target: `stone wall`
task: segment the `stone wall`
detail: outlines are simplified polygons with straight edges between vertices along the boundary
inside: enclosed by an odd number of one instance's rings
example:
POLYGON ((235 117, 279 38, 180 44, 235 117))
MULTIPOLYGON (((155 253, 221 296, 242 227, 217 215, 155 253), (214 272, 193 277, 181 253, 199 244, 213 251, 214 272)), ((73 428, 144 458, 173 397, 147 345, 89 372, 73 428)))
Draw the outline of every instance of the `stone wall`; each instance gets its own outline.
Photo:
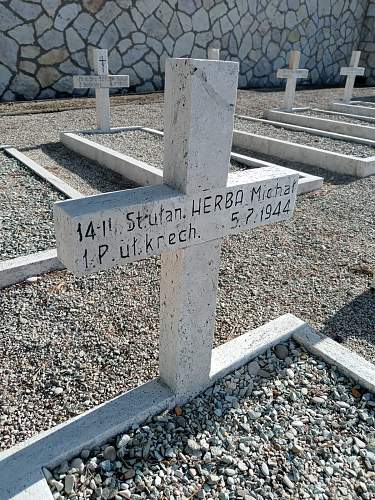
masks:
POLYGON ((360 38, 359 48, 362 52, 361 59, 361 66, 367 67, 365 75, 366 79, 366 84, 375 85, 375 0, 369 0, 367 11, 364 21, 360 38))
MULTIPOLYGON (((126 0, 83 0, 77 3, 66 0, 3 0, 0 4, 0 95, 3 100, 45 98, 73 94, 71 75, 89 73, 91 47, 109 48, 110 72, 130 74, 131 90, 150 91, 163 88, 165 58, 172 56, 206 57, 208 46, 220 47, 222 59, 240 60, 240 87, 263 87, 281 85, 275 76, 277 68, 285 66, 288 52, 292 49, 302 50, 301 65, 311 70, 308 84, 331 84, 339 82, 339 67, 349 62, 351 50, 358 48, 362 26, 373 25, 373 16, 364 22, 369 0, 126 0)), ((373 60, 374 55, 369 54, 368 61, 373 60)), ((75 95, 83 94, 76 90, 75 95)))

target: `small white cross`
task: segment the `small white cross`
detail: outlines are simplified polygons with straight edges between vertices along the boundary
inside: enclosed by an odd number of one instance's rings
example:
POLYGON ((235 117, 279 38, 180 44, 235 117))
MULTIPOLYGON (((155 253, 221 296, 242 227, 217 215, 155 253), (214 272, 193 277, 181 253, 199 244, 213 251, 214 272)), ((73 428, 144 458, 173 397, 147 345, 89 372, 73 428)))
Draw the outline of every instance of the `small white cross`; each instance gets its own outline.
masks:
POLYGON ((349 67, 342 67, 340 71, 340 75, 346 76, 346 82, 344 91, 343 102, 349 104, 352 98, 353 92, 356 76, 363 76, 365 71, 365 67, 360 67, 358 66, 361 54, 361 51, 353 51, 351 56, 350 65, 349 67))
POLYGON ((216 48, 210 48, 212 47, 208 48, 208 59, 213 60, 220 60, 220 49, 216 48))
POLYGON ((308 78, 308 69, 299 69, 300 55, 301 55, 299 51, 291 51, 289 55, 288 68, 282 68, 278 69, 277 74, 277 78, 283 79, 287 79, 287 82, 284 97, 284 109, 287 111, 293 111, 293 104, 294 106, 296 87, 297 79, 302 78, 308 78))
POLYGON ((109 75, 108 64, 108 53, 107 49, 94 49, 93 56, 93 60, 95 75, 77 75, 73 77, 74 88, 95 88, 96 102, 97 125, 99 130, 104 131, 110 131, 110 109, 109 88, 129 87, 129 75, 109 75))
POLYGON ((234 114, 238 79, 238 63, 212 60, 168 59, 166 63, 164 156, 163 185, 113 192, 55 204, 54 212, 58 258, 74 273, 84 275, 161 254, 159 370, 161 380, 172 389, 181 402, 209 385, 221 245, 221 238, 267 224, 289 219, 293 213, 298 188, 298 173, 280 167, 279 171, 263 168, 241 172, 235 176, 228 175, 231 151, 234 114))

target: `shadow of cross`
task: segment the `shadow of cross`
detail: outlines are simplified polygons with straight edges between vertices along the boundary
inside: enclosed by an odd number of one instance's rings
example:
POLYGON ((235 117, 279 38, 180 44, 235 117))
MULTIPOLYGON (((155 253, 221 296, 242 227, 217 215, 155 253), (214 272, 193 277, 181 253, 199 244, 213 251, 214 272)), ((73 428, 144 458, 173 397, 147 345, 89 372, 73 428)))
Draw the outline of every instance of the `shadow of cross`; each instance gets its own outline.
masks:
POLYGON ((54 212, 58 257, 68 268, 80 276, 161 254, 160 319, 160 344, 159 367, 161 381, 171 388, 181 402, 208 386, 214 329, 221 244, 222 237, 259 226, 289 219, 294 209, 298 184, 298 173, 284 168, 259 168, 228 177, 238 74, 238 63, 212 60, 168 59, 166 65, 165 109, 164 115, 165 145, 163 180, 164 184, 92 196, 79 200, 71 200, 55 204, 54 212))
POLYGON ((289 68, 282 68, 278 69, 277 74, 277 78, 283 79, 287 79, 284 97, 284 105, 283 109, 287 111, 292 111, 295 99, 295 96, 297 79, 302 78, 308 78, 308 69, 299 69, 300 55, 300 51, 295 50, 290 52, 289 57, 288 64, 289 68))
POLYGON ((356 76, 363 76, 365 71, 365 67, 360 67, 358 66, 361 54, 361 51, 352 51, 352 53, 349 67, 342 67, 340 71, 340 75, 346 76, 346 80, 343 99, 343 103, 349 103, 352 99, 353 92, 356 76))
POLYGON ((109 75, 108 62, 108 49, 93 49, 93 60, 94 70, 96 74, 92 75, 77 75, 73 76, 73 84, 74 88, 95 88, 96 102, 97 128, 102 131, 110 131, 110 109, 109 88, 129 87, 129 75, 109 75))

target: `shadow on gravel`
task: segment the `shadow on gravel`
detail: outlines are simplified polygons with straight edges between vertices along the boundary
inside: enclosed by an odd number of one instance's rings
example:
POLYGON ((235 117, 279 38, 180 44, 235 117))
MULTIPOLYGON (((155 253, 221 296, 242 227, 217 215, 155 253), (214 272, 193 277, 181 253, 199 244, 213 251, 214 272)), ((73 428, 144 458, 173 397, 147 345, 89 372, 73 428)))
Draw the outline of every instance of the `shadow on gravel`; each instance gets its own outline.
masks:
MULTIPOLYGON (((105 192, 133 188, 135 185, 118 174, 99 164, 87 159, 80 155, 68 149, 62 144, 58 142, 51 142, 21 149, 26 155, 28 151, 40 150, 55 163, 83 179, 89 186, 101 192, 105 192)), ((59 177, 62 174, 54 164, 49 165, 43 162, 42 165, 59 177)))
POLYGON ((357 101, 374 102, 375 102, 375 96, 373 95, 371 96, 366 96, 358 97, 354 97, 353 100, 357 101))
POLYGON ((368 289, 342 308, 332 317, 327 321, 322 333, 330 337, 339 342, 345 341, 349 337, 355 337, 359 339, 363 339, 375 345, 375 289, 368 289))

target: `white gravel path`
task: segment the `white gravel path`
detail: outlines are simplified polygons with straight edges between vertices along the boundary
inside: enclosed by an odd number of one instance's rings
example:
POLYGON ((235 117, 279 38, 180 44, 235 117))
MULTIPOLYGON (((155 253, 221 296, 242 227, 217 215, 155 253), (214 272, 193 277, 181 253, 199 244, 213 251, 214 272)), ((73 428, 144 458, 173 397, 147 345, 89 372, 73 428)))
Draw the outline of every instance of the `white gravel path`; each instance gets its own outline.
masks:
POLYGON ((238 130, 265 136, 314 147, 335 152, 358 157, 368 157, 375 156, 375 148, 361 144, 338 140, 299 131, 290 130, 260 122, 256 122, 240 118, 236 118, 234 127, 238 130))

